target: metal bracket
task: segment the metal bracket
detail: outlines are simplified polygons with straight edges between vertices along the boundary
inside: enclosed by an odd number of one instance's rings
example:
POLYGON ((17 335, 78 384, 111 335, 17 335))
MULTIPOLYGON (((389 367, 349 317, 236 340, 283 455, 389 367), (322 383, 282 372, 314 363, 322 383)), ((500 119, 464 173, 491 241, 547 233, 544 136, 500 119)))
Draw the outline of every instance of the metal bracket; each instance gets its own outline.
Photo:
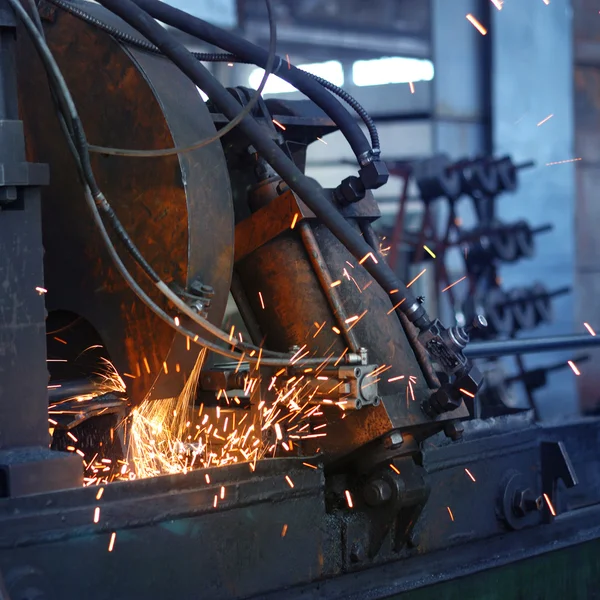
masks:
POLYGON ((578 479, 566 449, 562 441, 555 441, 551 442, 541 442, 541 449, 542 492, 546 501, 543 516, 544 523, 552 523, 559 510, 558 503, 558 483, 561 479, 567 488, 571 488, 578 484, 578 479))

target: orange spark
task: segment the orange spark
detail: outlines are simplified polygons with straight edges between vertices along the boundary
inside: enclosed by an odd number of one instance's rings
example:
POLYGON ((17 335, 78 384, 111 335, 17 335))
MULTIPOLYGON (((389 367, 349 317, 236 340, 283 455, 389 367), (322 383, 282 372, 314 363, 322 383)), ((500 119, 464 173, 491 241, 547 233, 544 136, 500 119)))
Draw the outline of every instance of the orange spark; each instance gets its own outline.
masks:
POLYGON ((334 282, 329 286, 332 288, 337 286, 341 284, 343 282, 340 280, 338 280, 334 282))
POLYGON ((265 308, 265 306, 262 294, 260 291, 258 294, 262 309, 264 310, 265 308))
POLYGON ((345 490, 345 494, 347 503, 349 508, 353 508, 354 507, 352 498, 351 494, 349 490, 345 490))
POLYGON ((452 521, 454 521, 454 517, 451 509, 449 508, 451 507, 447 507, 448 512, 452 521))
POLYGON ((67 343, 66 341, 61 338, 60 338, 56 336, 54 336, 54 339, 59 342, 66 345, 67 343))
POLYGON ((588 331, 590 334, 591 335, 595 337, 596 335, 596 334, 593 328, 586 322, 584 322, 584 326, 588 331))
POLYGON ((555 115, 551 114, 545 118, 537 124, 538 127, 545 123, 555 115))
POLYGON ((400 376, 399 376, 388 379, 388 382, 393 382, 398 381, 404 379, 404 377, 406 376, 402 375, 400 376))
POLYGON ((278 121, 274 119, 272 119, 272 122, 277 126, 283 130, 285 131, 286 129, 287 128, 278 121))
POLYGON ((143 358, 144 365, 146 369, 148 374, 150 374, 150 368, 146 357, 143 358))
POLYGON ((180 321, 179 317, 175 316, 174 319, 174 323, 178 328, 180 325, 180 321))
POLYGON ((377 264, 378 262, 376 258, 372 252, 368 252, 360 261, 359 259, 359 264, 361 264, 361 265, 370 257, 373 261, 373 262, 377 264))
POLYGON ((466 18, 484 37, 487 33, 487 30, 472 14, 468 14, 467 13, 466 18))
POLYGON ((287 533, 288 525, 286 524, 284 524, 281 532, 281 536, 282 538, 285 537, 286 533, 287 533))
POLYGON ((229 339, 229 341, 232 341, 234 335, 235 329, 235 325, 232 325, 230 332, 229 339))
POLYGON ((294 229, 298 219, 299 214, 297 213, 295 213, 295 214, 292 221, 290 229, 294 229))
POLYGON ((222 501, 225 497, 225 487, 223 486, 221 486, 220 491, 220 497, 222 501))
POLYGON ((116 532, 112 532, 111 535, 109 544, 108 548, 108 552, 112 552, 113 550, 116 538, 116 532))
POLYGON ((468 391, 462 388, 459 388, 459 391, 463 394, 471 398, 475 398, 475 395, 468 391))
POLYGON ((413 82, 409 82, 409 87, 411 94, 413 94, 415 93, 415 89, 414 84, 413 82))
POLYGON ((103 494, 104 490, 104 489, 102 486, 98 491, 96 495, 96 500, 100 500, 103 494))
POLYGON ((473 482, 476 482, 476 480, 475 478, 469 470, 470 469, 465 468, 465 471, 470 478, 473 482))
POLYGON ((543 496, 552 515, 552 516, 556 516, 556 512, 554 508, 550 499, 546 493, 544 493, 543 496))
POLYGON ((100 518, 100 507, 96 507, 94 511, 94 516, 93 521, 94 523, 98 523, 100 518))
POLYGON ((210 484, 210 478, 209 474, 205 474, 205 479, 207 484, 210 484))
POLYGON ((463 276, 463 277, 448 286, 441 291, 444 292, 461 282, 466 279, 466 276, 463 276))
POLYGON ((426 269, 424 269, 405 287, 411 287, 426 271, 426 269))
POLYGON ((42 287, 38 286, 34 288, 38 293, 40 295, 46 294, 48 290, 42 287))
POLYGON ((312 469, 317 469, 317 467, 313 465, 312 465, 309 463, 304 462, 302 463, 305 467, 306 466, 312 469))
POLYGON ((400 475, 400 471, 394 466, 396 465, 390 464, 389 466, 396 474, 400 475))
POLYGON ((492 4, 499 10, 502 10, 502 0, 491 0, 492 4))
POLYGON ((167 373, 168 375, 168 367, 166 361, 164 361, 163 364, 163 369, 166 375, 167 373))
POLYGON ((579 376, 581 374, 579 370, 573 361, 568 361, 568 364, 575 374, 575 375, 579 376))
POLYGON ((345 321, 346 324, 349 324, 357 320, 358 319, 358 315, 354 315, 354 316, 347 318, 345 321))
POLYGON ((290 61, 289 54, 286 53, 286 58, 288 66, 288 69, 291 70, 291 65, 290 61))
POLYGON ((294 484, 289 475, 286 475, 285 478, 288 484, 291 488, 294 488, 294 484))
POLYGON ((333 328, 332 326, 332 329, 335 333, 339 335, 341 332, 338 328, 334 326, 333 328))
POLYGON ((395 311, 406 299, 407 298, 403 298, 400 302, 393 306, 387 313, 388 315, 395 311))
POLYGON ((326 141, 319 137, 315 138, 320 141, 326 145, 328 145, 326 141))

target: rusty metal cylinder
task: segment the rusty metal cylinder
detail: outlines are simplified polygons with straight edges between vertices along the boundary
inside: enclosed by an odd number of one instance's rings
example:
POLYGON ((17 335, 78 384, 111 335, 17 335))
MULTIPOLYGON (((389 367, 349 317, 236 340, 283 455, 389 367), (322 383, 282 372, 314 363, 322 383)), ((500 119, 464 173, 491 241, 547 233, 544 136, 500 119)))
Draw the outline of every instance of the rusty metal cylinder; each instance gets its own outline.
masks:
MULTIPOLYGON (((420 402, 429 396, 429 389, 403 327, 387 295, 362 266, 365 260, 380 260, 375 253, 358 262, 323 225, 313 218, 297 218, 282 228, 282 232, 257 247, 238 261, 235 268, 267 348, 284 352, 294 346, 303 347, 314 355, 323 357, 353 351, 352 346, 368 348, 368 363, 383 366, 378 383, 382 404, 377 407, 368 407, 345 416, 330 414, 328 429, 330 434, 318 444, 332 453, 342 453, 387 433, 391 429, 418 425, 430 421, 420 409, 420 402)), ((249 205, 256 209, 278 201, 273 185, 254 191, 261 197, 249 199, 249 205)), ((274 209, 272 218, 264 218, 272 229, 277 213, 274 209)), ((354 219, 353 225, 360 234, 359 219, 354 219)))

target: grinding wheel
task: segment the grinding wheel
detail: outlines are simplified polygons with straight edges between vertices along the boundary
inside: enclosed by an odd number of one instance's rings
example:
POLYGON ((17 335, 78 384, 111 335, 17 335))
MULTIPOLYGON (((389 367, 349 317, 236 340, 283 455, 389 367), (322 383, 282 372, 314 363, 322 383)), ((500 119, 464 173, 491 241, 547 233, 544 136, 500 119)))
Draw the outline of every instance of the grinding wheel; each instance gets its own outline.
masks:
MULTIPOLYGON (((20 110, 25 124, 29 161, 50 163, 51 185, 43 190, 43 228, 46 298, 50 321, 60 320, 60 333, 49 336, 53 358, 77 361, 87 347, 100 343, 125 380, 130 401, 137 404, 147 397, 162 398, 177 396, 196 361, 198 349, 160 320, 136 298, 113 266, 92 221, 74 165, 56 118, 44 70, 24 31, 18 35, 20 110)), ((228 294, 233 262, 233 211, 228 171, 220 142, 201 149, 178 156, 139 158, 92 155, 92 166, 99 185, 143 255, 166 282, 185 287, 198 278, 215 289, 208 320, 221 326, 228 294)), ((47 41, 67 81, 91 144, 123 148, 157 149, 188 145, 215 134, 212 119, 195 86, 166 59, 123 46, 104 32, 60 10, 52 10, 51 23, 45 23, 47 41)), ((170 314, 176 314, 118 245, 127 266, 153 299, 170 314)), ((85 9, 122 30, 132 32, 127 25, 95 4, 85 3, 85 9)))

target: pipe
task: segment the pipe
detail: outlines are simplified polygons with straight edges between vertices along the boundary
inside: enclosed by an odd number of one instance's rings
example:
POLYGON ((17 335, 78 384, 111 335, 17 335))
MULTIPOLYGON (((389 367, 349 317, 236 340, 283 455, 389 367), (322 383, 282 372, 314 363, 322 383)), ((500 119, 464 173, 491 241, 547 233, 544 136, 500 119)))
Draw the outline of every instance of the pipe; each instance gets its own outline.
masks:
POLYGON ((580 348, 600 346, 600 337, 583 334, 552 336, 536 338, 471 343, 465 348, 464 353, 469 359, 488 358, 493 358, 512 355, 559 351, 580 348))
POLYGON ((340 299, 336 289, 332 287, 333 281, 325 260, 322 254, 311 227, 309 223, 302 221, 299 226, 301 236, 309 258, 309 260, 317 277, 339 327, 347 343, 350 350, 354 353, 359 353, 360 345, 356 336, 355 331, 348 327, 347 320, 348 317, 340 299))

